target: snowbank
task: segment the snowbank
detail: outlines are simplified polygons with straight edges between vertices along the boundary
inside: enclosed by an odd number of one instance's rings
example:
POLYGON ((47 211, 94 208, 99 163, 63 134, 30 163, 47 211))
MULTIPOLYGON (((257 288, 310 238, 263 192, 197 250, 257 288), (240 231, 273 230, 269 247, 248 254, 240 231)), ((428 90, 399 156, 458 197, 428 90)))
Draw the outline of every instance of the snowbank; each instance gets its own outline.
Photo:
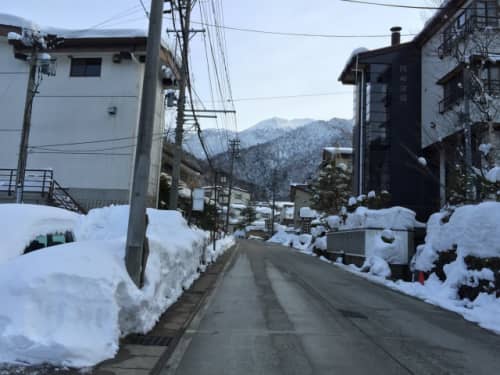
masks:
POLYGON ((339 263, 332 263, 336 266, 374 282, 411 296, 421 299, 426 302, 461 315, 467 320, 475 323, 500 335, 500 299, 492 295, 482 293, 473 301, 461 300, 456 297, 456 292, 443 284, 435 274, 431 275, 424 285, 417 282, 392 281, 380 276, 362 272, 356 267, 352 265, 347 266, 339 263))
POLYGON ((365 207, 358 207, 354 213, 348 214, 345 224, 341 226, 341 229, 371 228, 392 229, 398 230, 413 229, 418 225, 418 223, 415 218, 415 212, 406 208, 396 206, 391 208, 375 210, 369 209, 365 207))
POLYGON ((80 220, 80 215, 69 211, 53 207, 34 205, 0 204, 0 264, 4 263, 22 254, 27 246, 40 235, 52 234, 58 232, 74 231, 80 220))
POLYGON ((419 248, 418 255, 415 260, 415 268, 422 271, 430 271, 440 252, 456 248, 458 257, 463 258, 468 255, 472 255, 480 258, 500 256, 500 203, 496 202, 486 202, 478 205, 469 205, 460 207, 455 210, 447 222, 444 221, 446 214, 441 212, 432 215, 427 224, 427 233, 425 241, 425 245, 419 248))
MULTIPOLYGON (((417 282, 389 281, 385 279, 382 263, 369 258, 361 269, 351 266, 337 265, 351 272, 365 271, 370 270, 370 274, 360 273, 360 275, 399 291, 422 299, 427 302, 458 313, 468 320, 477 323, 481 326, 500 334, 500 300, 495 293, 495 283, 497 282, 494 271, 486 266, 476 269, 471 269, 467 266, 466 257, 471 256, 479 259, 500 257, 500 203, 494 202, 487 202, 476 205, 471 205, 459 207, 450 215, 445 212, 436 213, 431 216, 427 224, 427 233, 425 244, 420 246, 411 267, 419 271, 432 272, 423 285, 417 282), (442 267, 443 276, 442 281, 434 267, 441 252, 451 251, 456 253, 456 257, 442 267), (480 289, 470 299, 459 292, 463 287, 480 289), (481 282, 488 284, 491 290, 479 288, 481 282), (372 272, 373 267, 381 269, 372 272)), ((384 230, 384 237, 390 241, 391 235, 384 230)), ((391 245, 383 241, 379 244, 386 247, 391 245)))
MULTIPOLYGON (((230 237, 218 242, 215 252, 207 249, 207 234, 201 230, 190 228, 178 212, 170 211, 148 210, 149 224, 147 233, 150 251, 146 268, 145 286, 139 290, 129 277, 124 264, 124 254, 128 213, 127 205, 93 210, 86 216, 77 217, 76 226, 71 213, 68 222, 61 223, 67 228, 66 223, 72 224, 77 242, 56 246, 11 259, 0 266, 0 362, 37 364, 41 363, 77 367, 91 366, 116 354, 120 337, 132 332, 145 333, 153 327, 160 316, 199 275, 200 262, 204 256, 211 262, 234 242, 230 237)), ((47 207, 37 206, 30 214, 42 216, 47 207)), ((16 207, 23 211, 24 205, 16 207)))

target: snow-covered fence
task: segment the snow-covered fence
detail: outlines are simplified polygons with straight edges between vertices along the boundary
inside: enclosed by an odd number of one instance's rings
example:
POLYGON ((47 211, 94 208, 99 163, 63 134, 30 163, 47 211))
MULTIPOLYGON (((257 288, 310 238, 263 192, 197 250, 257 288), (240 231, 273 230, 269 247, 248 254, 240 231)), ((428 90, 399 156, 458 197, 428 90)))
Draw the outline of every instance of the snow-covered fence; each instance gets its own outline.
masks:
POLYGON ((345 263, 352 263, 361 266, 366 259, 375 256, 384 259, 391 267, 394 275, 404 277, 408 270, 409 263, 415 252, 415 228, 420 225, 415 219, 415 213, 405 208, 399 207, 377 210, 371 210, 364 207, 358 207, 355 212, 348 215, 344 222, 340 224, 340 218, 335 217, 328 218, 338 229, 327 234, 327 251, 333 259, 341 257, 345 263))
POLYGON ((398 265, 407 265, 414 253, 414 232, 407 230, 391 230, 392 239, 392 243, 382 241, 383 234, 387 234, 387 230, 371 228, 359 229, 345 230, 327 233, 327 251, 334 253, 347 255, 353 257, 365 258, 374 255, 380 256, 383 252, 383 258, 391 264, 398 265))

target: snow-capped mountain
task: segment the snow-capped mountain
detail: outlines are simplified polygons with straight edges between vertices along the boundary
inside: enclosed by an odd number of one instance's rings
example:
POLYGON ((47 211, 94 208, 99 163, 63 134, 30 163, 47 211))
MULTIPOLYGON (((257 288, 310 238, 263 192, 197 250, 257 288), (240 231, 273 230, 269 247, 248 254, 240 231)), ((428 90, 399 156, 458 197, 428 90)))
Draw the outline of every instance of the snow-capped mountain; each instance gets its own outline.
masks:
MULTIPOLYGON (((260 122, 253 126, 238 133, 221 129, 207 129, 203 131, 203 138, 208 150, 211 155, 215 155, 227 151, 227 140, 234 138, 237 134, 241 142, 239 147, 243 149, 267 142, 282 136, 287 133, 297 128, 316 121, 311 119, 295 119, 289 120, 275 117, 260 122)), ((184 144, 184 149, 197 157, 203 160, 205 157, 203 149, 196 134, 190 134, 185 137, 184 144)))
MULTIPOLYGON (((260 197, 270 197, 272 172, 276 168, 278 179, 278 197, 285 200, 288 196, 290 182, 303 182, 316 175, 322 156, 322 148, 330 146, 352 146, 352 121, 334 118, 328 121, 315 121, 288 131, 270 141, 241 150, 241 155, 235 165, 235 175, 237 179, 250 182, 260 188, 260 197)), ((215 164, 225 168, 228 164, 227 154, 221 154, 214 158, 215 164)))

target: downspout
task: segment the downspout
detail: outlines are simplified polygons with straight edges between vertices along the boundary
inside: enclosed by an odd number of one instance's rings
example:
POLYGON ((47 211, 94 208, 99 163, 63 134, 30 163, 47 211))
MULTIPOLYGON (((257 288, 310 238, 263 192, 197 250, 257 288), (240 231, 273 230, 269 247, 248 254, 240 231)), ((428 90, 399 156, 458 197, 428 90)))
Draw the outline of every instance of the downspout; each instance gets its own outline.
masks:
POLYGON ((363 141, 364 121, 364 115, 363 111, 364 107, 364 94, 365 96, 364 87, 364 81, 365 79, 364 70, 358 68, 359 57, 357 54, 356 59, 356 68, 353 70, 356 72, 356 76, 355 83, 358 88, 358 73, 361 73, 361 85, 358 92, 360 96, 358 100, 359 106, 358 110, 359 122, 359 134, 358 147, 359 153, 358 168, 359 172, 358 179, 358 195, 363 194, 363 163, 364 151, 363 149, 364 145, 363 141))

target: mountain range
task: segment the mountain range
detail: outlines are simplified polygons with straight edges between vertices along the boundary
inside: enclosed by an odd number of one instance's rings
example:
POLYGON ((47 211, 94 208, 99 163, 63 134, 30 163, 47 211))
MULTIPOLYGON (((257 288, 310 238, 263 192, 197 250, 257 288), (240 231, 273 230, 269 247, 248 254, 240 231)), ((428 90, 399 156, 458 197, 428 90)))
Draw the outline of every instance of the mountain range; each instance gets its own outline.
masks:
MULTIPOLYGON (((237 134, 233 133, 228 134, 229 140, 237 135, 241 141, 240 156, 235 163, 234 173, 237 181, 246 182, 245 187, 250 188, 254 194, 256 199, 270 199, 272 190, 272 175, 274 170, 277 182, 276 189, 278 199, 288 199, 290 182, 304 182, 312 178, 316 175, 322 156, 322 148, 330 146, 352 146, 352 120, 334 118, 328 121, 323 121, 306 119, 288 120, 273 118, 261 122, 252 127, 237 134)), ((225 138, 218 129, 208 129, 203 132, 207 148, 212 152, 222 150, 212 157, 213 164, 220 169, 229 169, 229 161, 227 149, 224 143, 225 138)), ((203 154, 200 143, 191 137, 186 143, 186 150, 192 152, 201 158, 203 154)))
MULTIPOLYGON (((260 122, 253 126, 237 133, 223 129, 207 129, 203 131, 203 138, 210 155, 216 155, 227 151, 228 147, 227 141, 237 136, 240 141, 240 148, 245 149, 252 146, 268 142, 280 137, 293 130, 315 121, 312 119, 295 119, 289 120, 275 117, 260 122)), ((190 133, 185 136, 184 143, 184 149, 199 159, 205 159, 205 155, 202 147, 199 141, 197 134, 190 133)))

